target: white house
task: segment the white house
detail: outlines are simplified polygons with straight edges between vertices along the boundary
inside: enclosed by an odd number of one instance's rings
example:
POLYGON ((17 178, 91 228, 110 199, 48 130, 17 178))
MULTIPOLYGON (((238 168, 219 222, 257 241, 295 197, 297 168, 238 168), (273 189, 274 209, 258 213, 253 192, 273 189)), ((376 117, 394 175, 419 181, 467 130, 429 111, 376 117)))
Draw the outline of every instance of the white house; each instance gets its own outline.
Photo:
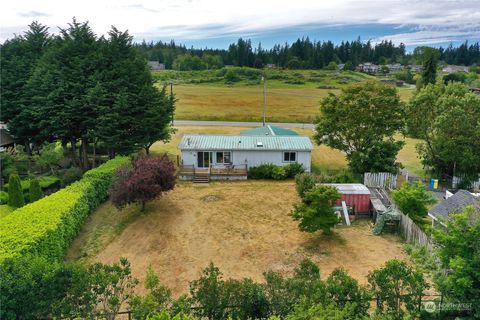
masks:
POLYGON ((246 179, 248 168, 258 166, 262 164, 271 164, 283 166, 296 162, 302 164, 308 173, 311 169, 311 154, 313 146, 309 138, 305 136, 301 136, 292 131, 276 127, 266 126, 266 127, 248 130, 239 135, 184 135, 178 148, 181 152, 181 169, 179 175, 181 179, 193 179, 199 175, 208 175, 209 179, 246 179))
POLYGON ((451 65, 444 67, 442 70, 442 72, 449 74, 452 73, 461 72, 468 73, 469 71, 469 67, 466 66, 451 65))

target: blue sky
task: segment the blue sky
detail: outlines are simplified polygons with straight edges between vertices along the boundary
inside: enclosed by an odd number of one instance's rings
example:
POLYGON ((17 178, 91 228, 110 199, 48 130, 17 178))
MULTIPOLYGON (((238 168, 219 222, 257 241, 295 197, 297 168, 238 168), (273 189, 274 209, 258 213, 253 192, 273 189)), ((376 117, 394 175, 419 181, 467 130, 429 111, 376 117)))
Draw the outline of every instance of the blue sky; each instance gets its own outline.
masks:
POLYGON ((375 42, 387 39, 397 44, 405 43, 410 50, 419 45, 447 45, 451 42, 457 45, 465 40, 480 41, 480 0, 299 0, 295 1, 271 0, 244 0, 240 1, 226 0, 87 0, 80 1, 60 0, 40 1, 36 0, 18 0, 2 3, 0 14, 0 42, 17 34, 21 34, 29 23, 36 20, 51 27, 50 31, 54 33, 65 26, 74 16, 79 21, 88 21, 95 32, 99 35, 106 34, 112 25, 122 30, 128 30, 134 37, 135 41, 168 41, 172 39, 188 46, 225 48, 240 37, 252 39, 255 46, 261 41, 263 47, 269 48, 276 43, 292 42, 300 37, 306 36, 316 40, 331 40, 337 43, 343 40, 352 40, 358 37, 375 42))

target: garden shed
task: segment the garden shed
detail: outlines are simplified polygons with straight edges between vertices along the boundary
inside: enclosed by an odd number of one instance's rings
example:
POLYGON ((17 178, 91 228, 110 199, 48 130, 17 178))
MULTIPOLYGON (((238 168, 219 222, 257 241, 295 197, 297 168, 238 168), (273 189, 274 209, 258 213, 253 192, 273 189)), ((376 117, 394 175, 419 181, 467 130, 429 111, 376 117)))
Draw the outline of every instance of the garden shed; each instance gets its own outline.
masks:
POLYGON ((358 183, 328 183, 323 185, 335 187, 340 192, 342 196, 337 202, 338 205, 341 205, 342 201, 345 201, 347 206, 351 206, 356 214, 366 214, 370 213, 370 196, 371 192, 365 185, 358 183))

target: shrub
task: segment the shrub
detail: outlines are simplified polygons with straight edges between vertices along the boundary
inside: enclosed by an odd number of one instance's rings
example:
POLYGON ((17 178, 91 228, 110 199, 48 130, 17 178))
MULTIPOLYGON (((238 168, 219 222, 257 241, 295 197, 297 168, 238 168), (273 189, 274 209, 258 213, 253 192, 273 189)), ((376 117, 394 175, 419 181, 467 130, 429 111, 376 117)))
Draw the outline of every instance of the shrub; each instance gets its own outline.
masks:
POLYGON ((276 166, 275 165, 272 169, 270 178, 276 180, 285 180, 287 177, 287 173, 284 167, 276 166))
POLYGON ((302 198, 304 197, 306 192, 310 191, 316 185, 317 179, 315 175, 311 173, 303 173, 296 176, 295 179, 296 184, 296 188, 298 195, 302 198))
POLYGON ((356 182, 356 180, 352 171, 345 169, 342 170, 333 176, 332 181, 332 182, 339 183, 352 183, 356 182))
POLYGON ((9 178, 8 196, 9 197, 8 204, 8 205, 15 208, 19 208, 25 205, 25 203, 22 188, 20 179, 18 175, 19 174, 11 174, 9 178))
POLYGON ((83 172, 80 168, 76 167, 72 167, 68 169, 63 173, 61 181, 62 186, 67 186, 76 181, 82 178, 83 172))
POLYGON ((0 191, 0 205, 8 204, 8 198, 9 200, 8 193, 4 191, 0 191))
POLYGON ((428 210, 427 206, 435 203, 436 201, 434 197, 427 191, 421 182, 411 184, 407 183, 403 184, 399 190, 392 192, 392 196, 395 202, 399 208, 403 213, 407 215, 415 221, 419 220, 423 217, 427 215, 428 210))
POLYGON ((42 191, 38 180, 37 179, 33 179, 30 181, 29 194, 29 200, 30 202, 34 202, 41 199, 44 196, 42 191))
POLYGON ((283 167, 285 170, 288 178, 293 178, 298 174, 300 174, 304 172, 305 170, 302 164, 296 162, 287 165, 283 167))
POLYGON ((287 169, 288 166, 282 167, 283 166, 278 166, 271 164, 264 164, 254 167, 250 167, 248 171, 248 179, 263 179, 284 180, 289 177, 289 173, 295 172, 298 170, 298 166, 293 166, 287 169))
POLYGON ((0 261, 7 258, 32 253, 55 259, 61 259, 66 249, 79 230, 89 213, 106 198, 112 175, 121 166, 130 160, 126 157, 118 157, 98 167, 87 172, 83 179, 47 197, 16 210, 15 214, 9 215, 0 220, 0 227, 2 234, 0 241, 0 261))

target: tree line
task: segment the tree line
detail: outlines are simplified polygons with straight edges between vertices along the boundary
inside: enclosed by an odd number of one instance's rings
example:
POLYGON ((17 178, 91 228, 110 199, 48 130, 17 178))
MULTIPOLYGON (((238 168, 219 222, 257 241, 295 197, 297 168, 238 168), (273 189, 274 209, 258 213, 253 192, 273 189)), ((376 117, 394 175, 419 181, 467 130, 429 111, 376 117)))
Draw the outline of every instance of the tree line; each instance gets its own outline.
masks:
POLYGON ((87 23, 81 23, 74 20, 56 36, 50 34, 47 27, 34 21, 24 34, 5 41, 1 46, 1 121, 7 123, 10 132, 20 144, 24 145, 29 155, 46 143, 59 141, 63 147, 66 154, 70 155, 74 163, 86 170, 89 166, 88 153, 93 152, 94 158, 98 146, 112 157, 116 154, 128 154, 143 148, 148 153, 150 147, 155 141, 169 139, 172 130, 170 124, 174 112, 175 98, 164 88, 156 88, 146 61, 135 48, 130 35, 113 27, 108 33, 108 37, 98 37, 87 23))
MULTIPOLYGON (((235 43, 230 44, 228 49, 188 48, 184 45, 178 44, 174 41, 166 42, 144 42, 135 44, 135 48, 147 59, 164 63, 167 69, 189 70, 213 69, 227 65, 257 67, 261 67, 267 64, 274 64, 279 67, 314 69, 324 68, 331 62, 346 63, 348 68, 353 68, 359 64, 369 62, 380 64, 390 63, 421 64, 421 51, 426 47, 421 47, 408 54, 403 43, 396 45, 386 40, 374 44, 370 41, 363 41, 359 39, 352 41, 343 41, 339 44, 335 44, 331 41, 313 41, 304 37, 290 44, 277 44, 269 49, 262 48, 261 42, 255 49, 250 40, 241 38, 235 43)), ((480 63, 480 43, 476 42, 470 44, 466 41, 456 48, 451 43, 447 48, 439 47, 439 59, 447 64, 472 65, 480 63)))

